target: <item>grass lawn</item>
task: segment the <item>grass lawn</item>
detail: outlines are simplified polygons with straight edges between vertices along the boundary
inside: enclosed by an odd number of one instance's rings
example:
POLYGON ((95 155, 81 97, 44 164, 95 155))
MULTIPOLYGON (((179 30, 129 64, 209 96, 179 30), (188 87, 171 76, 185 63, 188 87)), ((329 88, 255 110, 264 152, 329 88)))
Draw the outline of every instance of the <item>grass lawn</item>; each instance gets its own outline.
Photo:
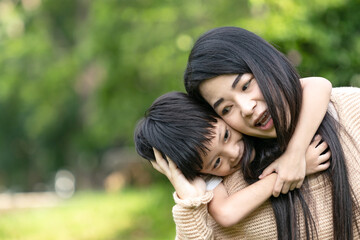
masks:
POLYGON ((0 213, 0 239, 5 240, 112 240, 122 239, 127 240, 174 239, 175 235, 175 225, 172 219, 171 209, 173 205, 173 200, 171 195, 172 189, 169 185, 163 184, 157 184, 149 187, 140 189, 128 188, 116 193, 94 192, 79 192, 72 198, 61 203, 57 206, 52 208, 19 210, 16 210, 0 213))

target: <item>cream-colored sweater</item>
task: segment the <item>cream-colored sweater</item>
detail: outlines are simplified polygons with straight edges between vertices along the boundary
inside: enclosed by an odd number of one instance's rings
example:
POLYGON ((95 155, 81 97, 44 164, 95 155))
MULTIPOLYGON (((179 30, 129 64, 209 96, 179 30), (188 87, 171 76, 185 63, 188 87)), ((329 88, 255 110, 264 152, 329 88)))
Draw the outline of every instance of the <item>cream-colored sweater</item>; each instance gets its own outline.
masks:
MULTIPOLYGON (((232 227, 226 228, 221 226, 215 222, 209 214, 207 208, 207 204, 212 198, 212 192, 207 192, 203 197, 184 201, 180 199, 174 194, 176 204, 173 208, 173 215, 176 226, 176 239, 258 239, 277 239, 276 223, 272 208, 269 200, 262 205, 244 220, 232 227)), ((360 202, 360 92, 360 88, 341 87, 343 88, 333 88, 331 99, 337 112, 339 120, 354 141, 351 141, 343 131, 341 135, 342 146, 345 153, 347 167, 349 174, 350 182, 357 198, 360 202)), ((320 174, 316 174, 308 177, 308 181, 312 199, 310 206, 311 211, 315 221, 318 234, 318 239, 333 239, 332 212, 332 196, 330 183, 320 174)), ((240 172, 237 172, 224 179, 224 184, 229 194, 232 194, 247 186, 240 172)), ((354 228, 354 239, 360 239, 358 233, 354 228)), ((301 236, 305 236, 304 226, 300 226, 301 230, 301 236)), ((356 217, 358 223, 360 223, 359 213, 356 217)))

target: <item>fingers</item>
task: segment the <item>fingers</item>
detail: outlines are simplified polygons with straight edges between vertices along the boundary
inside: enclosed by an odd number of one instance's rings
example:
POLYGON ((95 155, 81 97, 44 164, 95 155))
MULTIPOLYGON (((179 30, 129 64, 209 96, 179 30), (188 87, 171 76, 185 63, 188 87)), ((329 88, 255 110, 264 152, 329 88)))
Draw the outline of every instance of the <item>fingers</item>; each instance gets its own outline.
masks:
POLYGON ((274 197, 278 197, 279 196, 283 186, 284 182, 278 177, 275 184, 273 191, 273 195, 274 197))
POLYGON ((303 183, 304 179, 298 182, 297 183, 296 188, 299 188, 297 189, 301 188, 301 187, 303 183))
POLYGON ((322 164, 318 165, 317 169, 319 170, 317 171, 323 171, 329 168, 330 166, 330 161, 328 161, 322 164))
POLYGON ((163 157, 161 153, 157 149, 153 148, 154 153, 155 157, 155 161, 151 161, 151 163, 156 170, 162 173, 168 177, 169 179, 173 177, 174 173, 180 171, 175 163, 167 156, 166 155, 166 159, 164 158, 163 157))
MULTIPOLYGON (((325 152, 328 148, 329 147, 327 143, 325 141, 321 142, 322 138, 320 135, 316 135, 314 141, 312 142, 313 146, 314 144, 317 151, 318 151, 320 156, 324 155, 323 152, 325 152)), ((332 152, 328 151, 326 153, 330 152, 330 154, 331 156, 331 153, 332 152)))
POLYGON ((331 155, 331 151, 327 151, 326 153, 322 154, 318 157, 319 163, 320 164, 322 164, 330 159, 331 155))
MULTIPOLYGON (((281 194, 279 193, 286 194, 290 191, 294 190, 296 188, 301 188, 303 181, 294 182, 290 184, 284 183, 284 182, 280 180, 278 181, 277 181, 273 190, 273 196, 276 197, 277 197, 281 194)), ((320 169, 326 169, 330 166, 330 162, 327 166, 327 163, 324 164, 320 166, 322 167, 319 166, 319 171, 323 171, 320 169)))
POLYGON ((330 166, 330 160, 329 160, 331 156, 331 152, 330 150, 328 151, 327 152, 323 154, 318 157, 319 162, 317 168, 317 170, 318 172, 323 171, 329 168, 330 166))
POLYGON ((160 172, 161 172, 166 175, 168 176, 169 172, 169 166, 167 162, 162 156, 162 155, 157 149, 153 148, 154 153, 156 161, 156 163, 161 170, 160 172))
POLYGON ((259 179, 261 179, 267 176, 276 171, 275 166, 274 168, 274 164, 270 164, 262 173, 259 177, 259 179))
POLYGON ((178 168, 176 164, 171 160, 173 159, 170 159, 167 155, 166 157, 169 163, 169 166, 170 170, 174 170, 178 168))
MULTIPOLYGON (((276 197, 277 197, 281 194, 279 193, 285 194, 295 189, 296 188, 301 188, 302 184, 303 184, 303 180, 295 182, 289 183, 286 182, 282 180, 278 177, 273 190, 273 196, 276 197)), ((321 169, 326 169, 329 167, 325 164, 324 163, 322 167, 321 165, 321 169)), ((321 171, 320 168, 319 171, 321 171)))
POLYGON ((164 172, 159 166, 156 162, 157 161, 150 161, 151 165, 152 163, 153 168, 154 168, 158 171, 163 174, 166 174, 164 172))
POLYGON ((297 187, 298 183, 296 182, 295 182, 291 184, 290 187, 290 191, 292 191, 297 187))
POLYGON ((291 184, 290 186, 290 183, 285 182, 283 185, 282 190, 281 188, 281 193, 285 194, 289 192, 291 184))
POLYGON ((324 152, 328 147, 328 144, 325 142, 323 142, 319 144, 316 148, 316 149, 320 151, 320 153, 324 152))
POLYGON ((153 149, 156 163, 157 162, 162 161, 163 158, 161 153, 157 149, 153 147, 153 149))
POLYGON ((321 135, 317 134, 314 138, 314 139, 310 145, 313 145, 315 147, 319 144, 322 138, 321 135))

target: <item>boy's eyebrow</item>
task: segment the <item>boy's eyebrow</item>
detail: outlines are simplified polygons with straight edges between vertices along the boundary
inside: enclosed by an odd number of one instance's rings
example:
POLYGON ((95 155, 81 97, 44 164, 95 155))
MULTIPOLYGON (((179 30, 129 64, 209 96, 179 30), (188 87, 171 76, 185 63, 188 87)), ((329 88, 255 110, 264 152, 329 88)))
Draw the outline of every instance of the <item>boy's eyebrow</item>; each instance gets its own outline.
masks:
MULTIPOLYGON (((221 140, 221 135, 220 128, 218 125, 217 129, 218 143, 219 145, 221 140)), ((205 167, 206 167, 207 170, 212 164, 213 166, 213 163, 215 159, 216 158, 212 158, 208 163, 208 165, 207 163, 205 167)))
POLYGON ((210 160, 205 167, 205 169, 209 169, 211 166, 214 160, 214 158, 210 160))

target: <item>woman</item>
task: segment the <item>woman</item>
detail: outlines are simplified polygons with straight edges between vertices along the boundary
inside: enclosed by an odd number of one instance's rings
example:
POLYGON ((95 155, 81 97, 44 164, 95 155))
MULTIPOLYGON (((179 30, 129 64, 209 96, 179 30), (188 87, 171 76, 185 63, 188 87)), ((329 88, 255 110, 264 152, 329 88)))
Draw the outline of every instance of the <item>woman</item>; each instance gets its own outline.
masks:
MULTIPOLYGON (((207 101, 231 127, 241 132, 255 136, 254 140, 257 144, 257 159, 245 167, 243 174, 247 184, 255 181, 263 169, 265 175, 274 170, 281 162, 274 160, 291 146, 296 146, 291 137, 296 134, 295 127, 298 120, 301 104, 301 88, 298 74, 285 57, 262 38, 244 29, 232 27, 226 27, 211 30, 199 38, 192 49, 185 75, 185 87, 189 94, 201 101, 207 101), (262 116, 258 115, 258 107, 262 107, 262 116), (256 94, 245 95, 246 91, 254 93, 254 89, 256 94), (276 134, 272 131, 272 122, 276 134)), ((360 237, 358 225, 360 220, 359 206, 356 199, 360 197, 360 171, 358 159, 360 159, 359 147, 360 133, 360 111, 357 106, 360 102, 360 89, 347 90, 338 89, 333 92, 332 100, 334 109, 333 114, 326 114, 319 128, 318 132, 328 144, 332 153, 331 166, 324 174, 310 178, 305 186, 278 198, 272 198, 271 203, 275 215, 273 215, 269 204, 266 204, 241 224, 231 229, 223 229, 213 224, 207 225, 200 231, 209 231, 211 236, 222 238, 273 238, 276 233, 279 239, 312 238, 317 237, 321 239, 356 239, 360 237), (345 127, 340 128, 339 122, 345 127)), ((190 231, 189 223, 183 224, 190 208, 179 201, 173 210, 179 233, 186 229, 190 231)), ((238 183, 243 176, 235 173, 224 181, 229 194, 245 186, 245 183, 238 183)), ((280 192, 294 188, 294 185, 280 192)))

